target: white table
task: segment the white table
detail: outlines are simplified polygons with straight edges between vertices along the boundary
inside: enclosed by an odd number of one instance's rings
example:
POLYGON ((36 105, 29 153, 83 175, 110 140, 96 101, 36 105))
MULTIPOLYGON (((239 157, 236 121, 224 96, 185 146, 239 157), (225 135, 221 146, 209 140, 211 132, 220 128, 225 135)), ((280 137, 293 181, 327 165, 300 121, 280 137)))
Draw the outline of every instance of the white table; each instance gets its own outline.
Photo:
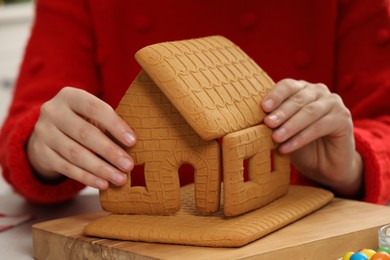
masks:
POLYGON ((28 222, 0 233, 0 246, 1 250, 0 259, 16 259, 21 260, 28 259, 32 259, 33 253, 31 228, 32 224, 52 219, 81 214, 88 213, 101 210, 98 197, 96 194, 81 194, 70 201, 56 206, 44 206, 32 205, 28 203, 21 197, 15 194, 0 194, 0 212, 8 214, 18 214, 29 213, 35 216, 34 219, 28 222))

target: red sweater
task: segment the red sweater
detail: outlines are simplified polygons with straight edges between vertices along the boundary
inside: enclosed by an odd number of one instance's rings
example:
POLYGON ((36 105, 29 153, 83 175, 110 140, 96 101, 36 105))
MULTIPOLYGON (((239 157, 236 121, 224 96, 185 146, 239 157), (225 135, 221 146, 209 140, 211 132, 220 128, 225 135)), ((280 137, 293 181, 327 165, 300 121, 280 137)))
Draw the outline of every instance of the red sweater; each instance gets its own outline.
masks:
MULTIPOLYGON (((42 103, 50 99, 64 86, 80 87, 96 95, 115 107, 140 69, 133 57, 134 53, 143 46, 161 41, 185 39, 217 34, 225 36, 237 44, 255 60, 276 81, 287 77, 325 83, 333 92, 337 92, 351 111, 354 120, 357 149, 364 158, 365 190, 365 201, 385 204, 390 198, 390 98, 390 2, 386 0, 301 0, 297 1, 277 0, 273 1, 249 0, 245 1, 221 0, 208 1, 192 0, 149 0, 119 0, 113 1, 79 0, 55 1, 43 0, 37 2, 36 20, 21 69, 9 115, 2 129, 0 139, 0 160, 5 178, 16 191, 32 202, 50 204, 70 199, 84 187, 70 178, 56 185, 45 184, 36 179, 26 158, 25 146, 39 115, 39 108, 42 103)), ((304 177, 293 171, 291 183, 304 183, 304 177)))

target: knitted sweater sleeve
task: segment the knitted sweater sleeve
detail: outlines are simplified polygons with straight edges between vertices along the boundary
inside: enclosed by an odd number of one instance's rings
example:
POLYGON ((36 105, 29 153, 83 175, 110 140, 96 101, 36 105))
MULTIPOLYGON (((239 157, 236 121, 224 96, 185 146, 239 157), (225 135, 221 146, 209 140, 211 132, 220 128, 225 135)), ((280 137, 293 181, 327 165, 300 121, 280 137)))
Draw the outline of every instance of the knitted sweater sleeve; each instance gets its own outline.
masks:
POLYGON ((36 2, 36 17, 20 71, 8 117, 1 130, 0 137, 0 161, 4 177, 14 190, 33 203, 52 204, 67 200, 79 192, 85 186, 73 180, 66 179, 59 183, 55 184, 44 183, 36 178, 26 156, 25 147, 30 135, 39 116, 41 104, 52 98, 63 86, 70 86, 82 88, 91 93, 98 95, 99 91, 99 77, 97 67, 95 63, 95 44, 93 40, 93 32, 86 2, 79 0, 58 1, 42 0, 36 2))
POLYGON ((390 41, 390 6, 388 1, 382 0, 376 0, 369 3, 364 1, 342 0, 339 7, 341 15, 338 26, 337 57, 336 84, 339 92, 346 104, 350 108, 354 121, 355 131, 356 149, 363 156, 364 166, 365 201, 382 204, 387 203, 390 199, 390 151, 390 41))
POLYGON ((380 119, 372 120, 359 120, 355 123, 356 127, 355 131, 355 135, 357 150, 359 151, 363 158, 365 166, 365 201, 381 204, 387 204, 390 200, 390 192, 388 187, 390 186, 390 153, 389 149, 390 143, 390 139, 389 135, 390 131, 390 118, 388 116, 380 119))

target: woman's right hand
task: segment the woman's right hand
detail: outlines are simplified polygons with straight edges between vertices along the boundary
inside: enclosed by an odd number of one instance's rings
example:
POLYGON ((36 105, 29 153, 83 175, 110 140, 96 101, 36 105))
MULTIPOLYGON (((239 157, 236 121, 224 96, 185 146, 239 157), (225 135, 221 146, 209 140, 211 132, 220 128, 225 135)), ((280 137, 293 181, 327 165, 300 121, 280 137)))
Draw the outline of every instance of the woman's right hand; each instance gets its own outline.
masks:
POLYGON ((27 156, 32 166, 40 177, 49 180, 55 180, 64 175, 87 185, 103 190, 108 188, 108 182, 120 186, 126 183, 126 173, 132 170, 134 163, 131 157, 118 145, 102 132, 107 131, 122 144, 129 147, 134 145, 136 141, 135 135, 131 128, 122 120, 108 104, 83 90, 66 86, 53 98, 42 105, 39 118, 27 145, 27 156))

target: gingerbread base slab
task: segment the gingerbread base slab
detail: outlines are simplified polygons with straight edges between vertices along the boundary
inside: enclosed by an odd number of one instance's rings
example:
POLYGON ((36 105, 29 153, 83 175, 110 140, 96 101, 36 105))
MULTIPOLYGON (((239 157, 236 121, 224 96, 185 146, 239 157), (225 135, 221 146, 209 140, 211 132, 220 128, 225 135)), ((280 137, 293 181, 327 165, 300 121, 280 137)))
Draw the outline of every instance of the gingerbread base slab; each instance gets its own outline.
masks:
POLYGON ((108 214, 103 212, 74 216, 40 223, 33 225, 33 243, 35 259, 163 259, 246 259, 250 258, 263 259, 336 259, 342 256, 347 251, 355 251, 361 248, 377 248, 377 228, 390 222, 390 207, 377 205, 356 201, 335 198, 324 207, 301 219, 260 239, 239 248, 217 248, 124 241, 83 236, 83 229, 89 223, 108 214))
POLYGON ((333 194, 325 190, 311 187, 297 186, 290 186, 287 194, 273 202, 254 211, 235 217, 225 217, 222 210, 213 214, 206 215, 197 212, 194 203, 194 185, 189 185, 181 189, 181 210, 174 215, 167 216, 147 215, 128 215, 114 214, 102 217, 90 223, 84 230, 86 235, 114 239, 149 242, 218 247, 239 247, 266 235, 326 205, 333 198, 333 194))

